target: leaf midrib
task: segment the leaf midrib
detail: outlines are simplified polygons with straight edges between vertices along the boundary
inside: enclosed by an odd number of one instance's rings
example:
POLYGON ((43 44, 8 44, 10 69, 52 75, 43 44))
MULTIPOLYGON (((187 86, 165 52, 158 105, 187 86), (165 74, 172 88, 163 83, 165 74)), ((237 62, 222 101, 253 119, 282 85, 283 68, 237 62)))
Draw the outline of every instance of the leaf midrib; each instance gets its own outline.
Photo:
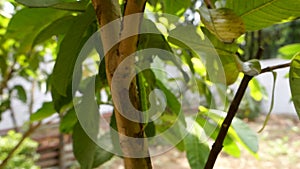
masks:
POLYGON ((266 3, 255 8, 252 8, 252 10, 250 10, 241 15, 240 16, 240 17, 244 17, 251 14, 252 13, 258 11, 263 8, 264 8, 269 5, 271 5, 277 1, 279 0, 270 0, 270 1, 266 3))

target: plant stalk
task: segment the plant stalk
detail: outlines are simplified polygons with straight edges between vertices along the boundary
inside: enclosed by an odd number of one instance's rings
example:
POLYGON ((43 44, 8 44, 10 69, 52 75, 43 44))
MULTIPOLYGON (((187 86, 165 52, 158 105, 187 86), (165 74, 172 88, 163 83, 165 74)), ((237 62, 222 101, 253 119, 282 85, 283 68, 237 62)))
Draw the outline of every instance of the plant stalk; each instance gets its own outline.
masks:
MULTIPOLYGON (((220 132, 219 133, 213 145, 211 150, 207 161, 205 167, 205 169, 212 169, 215 163, 217 158, 223 147, 223 143, 226 136, 228 132, 228 130, 237 111, 239 107, 241 101, 244 95, 246 90, 249 83, 253 77, 253 76, 244 75, 244 76, 234 97, 233 101, 232 101, 226 116, 221 126, 220 132)), ((260 73, 261 74, 273 71, 277 69, 285 68, 290 66, 290 63, 284 63, 286 64, 281 64, 264 68, 260 73)))
POLYGON ((226 136, 228 132, 228 130, 237 111, 241 101, 244 95, 247 88, 248 84, 253 77, 253 76, 244 75, 244 76, 234 97, 233 101, 232 101, 228 111, 227 115, 224 120, 221 126, 220 132, 219 133, 214 144, 213 145, 208 158, 207 162, 205 166, 205 169, 212 169, 218 156, 221 151, 223 147, 223 143, 226 136))
MULTIPOLYGON (((113 29, 103 29, 101 32, 101 37, 105 53, 106 74, 109 86, 112 87, 112 80, 113 76, 118 81, 123 81, 129 78, 130 73, 135 72, 135 62, 134 57, 127 58, 137 50, 138 36, 141 22, 146 2, 146 0, 127 0, 124 6, 124 12, 122 20, 120 20, 121 16, 119 1, 117 0, 92 0, 93 5, 101 28, 113 21, 117 22, 121 25, 113 29), (134 36, 123 39, 108 50, 108 48, 113 38, 120 39, 129 32, 135 32, 134 36), (113 75, 123 60, 129 59, 129 63, 125 66, 124 70, 117 75, 113 75), (130 17, 125 17, 132 14, 138 14, 135 16, 141 16, 133 19, 130 17)), ((134 77, 130 83, 130 88, 123 88, 122 92, 114 92, 112 98, 115 105, 119 105, 122 110, 118 110, 115 106, 114 110, 116 119, 119 136, 119 140, 122 151, 124 157, 125 169, 148 169, 152 168, 151 161, 148 150, 147 139, 144 139, 145 136, 142 123, 133 121, 123 115, 136 116, 134 117, 141 116, 141 114, 132 114, 133 112, 127 108, 128 106, 124 105, 125 92, 129 92, 130 101, 137 110, 141 107, 138 96, 136 80, 134 77), (132 142, 131 138, 140 138, 140 142, 132 142), (135 158, 131 156, 136 154, 142 154, 144 156, 135 158)))

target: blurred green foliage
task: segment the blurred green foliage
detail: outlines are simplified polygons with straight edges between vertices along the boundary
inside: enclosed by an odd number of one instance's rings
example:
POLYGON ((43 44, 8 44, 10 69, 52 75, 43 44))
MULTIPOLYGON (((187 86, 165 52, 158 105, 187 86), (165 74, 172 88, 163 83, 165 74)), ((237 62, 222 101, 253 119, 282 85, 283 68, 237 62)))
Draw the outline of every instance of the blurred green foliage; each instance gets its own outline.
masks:
MULTIPOLYGON (((41 168, 34 164, 36 163, 35 162, 39 156, 36 152, 37 147, 38 143, 29 138, 26 138, 20 147, 16 150, 11 159, 10 159, 5 167, 5 169, 38 169, 41 168)), ((13 131, 9 131, 6 136, 0 136, 0 164, 5 159, 12 149, 17 145, 19 141, 22 137, 22 133, 17 133, 13 131)))

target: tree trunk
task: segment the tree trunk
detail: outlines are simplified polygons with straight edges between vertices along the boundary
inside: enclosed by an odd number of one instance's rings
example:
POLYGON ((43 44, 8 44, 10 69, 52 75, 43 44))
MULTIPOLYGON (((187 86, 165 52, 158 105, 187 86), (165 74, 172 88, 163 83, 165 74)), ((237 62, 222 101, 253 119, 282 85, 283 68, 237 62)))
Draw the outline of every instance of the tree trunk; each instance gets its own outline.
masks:
MULTIPOLYGON (((135 62, 134 57, 127 57, 136 51, 141 20, 142 15, 138 15, 138 18, 131 19, 125 16, 137 13, 143 13, 146 1, 147 0, 127 0, 124 9, 124 16, 122 20, 117 21, 119 25, 117 28, 102 29, 101 34, 105 55, 106 73, 109 85, 112 90, 112 80, 113 78, 120 82, 128 80, 135 71, 135 62), (109 44, 116 39, 120 39, 125 34, 129 32, 134 32, 134 36, 131 36, 120 41, 111 48, 109 44), (126 61, 127 63, 118 75, 114 75, 117 68, 124 59, 130 59, 126 61)), ((128 169, 145 169, 152 168, 148 150, 147 141, 144 136, 143 126, 140 121, 132 121, 125 117, 133 117, 136 119, 142 119, 141 114, 137 113, 128 107, 128 105, 124 104, 124 97, 129 94, 130 102, 137 110, 140 106, 137 93, 136 80, 134 77, 130 82, 130 86, 121 85, 122 89, 116 92, 112 91, 112 95, 115 108, 114 108, 119 136, 120 144, 124 158, 125 168, 128 169), (132 141, 132 138, 140 138, 139 141, 132 141)), ((100 26, 103 27, 107 24, 115 20, 120 18, 121 14, 118 0, 92 0, 100 26)))

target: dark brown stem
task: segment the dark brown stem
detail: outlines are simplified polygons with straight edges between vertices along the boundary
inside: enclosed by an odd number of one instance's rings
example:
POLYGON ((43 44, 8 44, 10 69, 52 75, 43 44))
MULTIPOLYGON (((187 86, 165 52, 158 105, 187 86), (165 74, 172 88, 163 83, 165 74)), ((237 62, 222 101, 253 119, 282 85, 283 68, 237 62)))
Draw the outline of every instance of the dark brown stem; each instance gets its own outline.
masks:
POLYGON ((206 5, 208 9, 214 9, 215 7, 215 5, 209 0, 204 0, 204 2, 206 5))
MULTIPOLYGON (((262 48, 262 30, 258 30, 258 35, 257 40, 258 48, 262 48)), ((260 56, 262 56, 261 54, 260 56)))
POLYGON ((21 139, 15 147, 11 150, 7 156, 2 162, 0 165, 0 169, 4 169, 6 166, 8 162, 12 157, 13 155, 16 151, 22 144, 26 138, 30 136, 41 124, 41 122, 38 123, 38 124, 34 126, 30 126, 30 127, 23 135, 21 139))
POLYGON ((12 76, 15 71, 14 67, 15 65, 15 61, 10 68, 9 72, 7 73, 3 80, 0 84, 0 95, 4 94, 3 93, 3 91, 7 86, 8 81, 12 78, 12 76))
MULTIPOLYGON (((248 84, 253 77, 254 76, 251 76, 245 75, 242 80, 233 100, 229 108, 227 115, 224 120, 221 126, 220 132, 219 133, 214 144, 213 143, 212 149, 210 152, 207 162, 205 166, 205 169, 212 169, 218 156, 222 149, 224 140, 228 132, 228 130, 237 111, 241 101, 244 95, 247 88, 248 84)), ((287 63, 283 64, 267 67, 263 69, 262 70, 260 74, 273 71, 274 70, 289 67, 291 63, 287 63)))
POLYGON ((240 103, 242 99, 247 88, 249 81, 254 77, 252 76, 245 75, 242 80, 240 85, 232 102, 229 108, 227 115, 224 120, 221 126, 220 132, 219 133, 214 144, 213 145, 208 158, 207 162, 205 166, 205 169, 212 169, 219 154, 223 147, 223 142, 227 134, 228 130, 237 111, 240 103))
POLYGON ((261 70, 260 74, 267 73, 265 72, 270 72, 274 70, 283 68, 290 67, 290 63, 291 65, 290 61, 289 63, 282 64, 273 66, 267 67, 261 70))
POLYGON ((14 128, 15 131, 18 132, 18 128, 17 121, 16 119, 14 110, 10 104, 10 107, 9 108, 12 121, 14 128))
POLYGON ((263 54, 264 49, 263 48, 259 46, 258 50, 256 54, 255 59, 262 59, 260 58, 264 55, 263 54))

